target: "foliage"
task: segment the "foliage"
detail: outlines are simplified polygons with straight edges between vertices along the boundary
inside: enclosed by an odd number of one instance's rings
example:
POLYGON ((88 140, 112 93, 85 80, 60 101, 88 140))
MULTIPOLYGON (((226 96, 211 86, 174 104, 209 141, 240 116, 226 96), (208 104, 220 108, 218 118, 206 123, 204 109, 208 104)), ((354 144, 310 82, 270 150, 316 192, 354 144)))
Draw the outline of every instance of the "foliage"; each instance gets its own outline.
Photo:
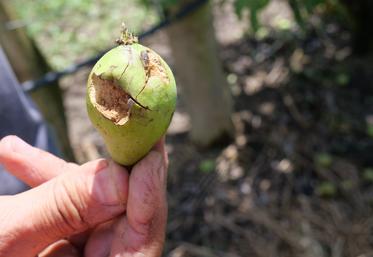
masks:
POLYGON ((368 182, 373 183, 373 168, 366 168, 363 172, 363 179, 368 182))
POLYGON ((22 0, 12 0, 11 3, 14 7, 20 20, 16 23, 26 26, 29 33, 37 42, 41 50, 46 56, 52 66, 57 69, 64 68, 72 63, 76 62, 80 59, 86 58, 113 45, 115 40, 119 36, 120 25, 123 21, 132 29, 137 32, 157 21, 157 17, 154 11, 146 8, 139 1, 134 1, 126 0, 122 1, 108 0, 92 1, 86 0, 55 0, 51 1, 41 0, 30 1, 22 0))
POLYGON ((372 139, 373 137, 373 125, 372 124, 368 124, 367 127, 367 133, 372 139))
POLYGON ((316 187, 316 192, 319 196, 324 197, 332 197, 336 196, 337 192, 337 188, 336 187, 333 183, 326 181, 322 182, 316 187))
MULTIPOLYGON (((310 16, 318 10, 324 10, 341 12, 342 14, 343 10, 338 0, 287 0, 290 7, 293 13, 294 18, 298 25, 303 29, 304 29, 310 16)), ((236 13, 241 18, 244 11, 247 10, 250 12, 250 16, 251 26, 254 32, 257 32, 260 27, 260 23, 258 17, 260 13, 270 2, 270 0, 235 0, 234 4, 236 13)))
POLYGON ((254 31, 257 31, 259 28, 258 16, 258 12, 264 8, 271 1, 267 0, 253 0, 255 1, 247 0, 236 0, 235 3, 235 10, 239 17, 242 13, 245 8, 248 8, 250 12, 251 25, 254 31))
POLYGON ((211 159, 208 159, 201 161, 199 165, 199 169, 200 171, 205 173, 209 173, 213 171, 214 171, 215 167, 215 160, 211 159))
POLYGON ((332 156, 327 153, 319 153, 317 154, 316 154, 314 162, 317 167, 326 168, 330 167, 333 161, 332 156))
MULTIPOLYGON (((289 6, 293 13, 294 18, 297 24, 303 29, 304 29, 311 15, 318 11, 334 12, 345 15, 344 10, 342 6, 338 0, 286 0, 289 6)), ((250 19, 251 27, 254 32, 258 32, 261 27, 259 19, 260 12, 271 3, 271 0, 234 0, 234 9, 238 17, 241 19, 244 17, 244 13, 248 11, 250 15, 250 19)), ((184 2, 180 0, 161 0, 157 1, 145 0, 140 0, 143 5, 149 7, 151 6, 158 10, 161 9, 161 12, 171 9, 175 7, 180 7, 184 2)), ((226 0, 221 0, 221 3, 228 1, 226 0)))
POLYGON ((159 0, 155 1, 151 0, 139 0, 142 4, 142 5, 147 7, 148 8, 153 8, 157 10, 158 12, 163 14, 164 13, 171 8, 173 8, 178 6, 180 5, 178 4, 185 3, 179 0, 159 0))

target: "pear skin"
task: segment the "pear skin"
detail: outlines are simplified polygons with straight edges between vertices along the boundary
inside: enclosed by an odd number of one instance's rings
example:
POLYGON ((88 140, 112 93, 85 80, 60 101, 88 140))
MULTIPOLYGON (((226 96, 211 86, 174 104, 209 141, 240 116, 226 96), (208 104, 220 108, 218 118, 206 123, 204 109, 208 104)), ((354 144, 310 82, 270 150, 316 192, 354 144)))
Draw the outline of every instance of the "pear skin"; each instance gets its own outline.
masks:
POLYGON ((128 44, 122 44, 107 52, 94 66, 89 76, 87 84, 86 104, 88 115, 93 125, 103 137, 107 149, 113 160, 120 164, 128 166, 133 165, 147 154, 154 145, 165 133, 169 125, 176 106, 177 93, 175 80, 171 70, 164 60, 152 50, 136 42, 132 42, 128 44))

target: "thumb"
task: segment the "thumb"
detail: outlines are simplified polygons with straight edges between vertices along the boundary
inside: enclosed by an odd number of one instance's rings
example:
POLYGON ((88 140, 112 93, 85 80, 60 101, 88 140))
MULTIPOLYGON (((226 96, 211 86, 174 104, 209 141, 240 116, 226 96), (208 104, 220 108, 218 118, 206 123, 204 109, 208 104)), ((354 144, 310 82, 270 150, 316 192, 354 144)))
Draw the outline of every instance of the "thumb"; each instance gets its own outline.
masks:
POLYGON ((128 178, 128 172, 122 167, 114 163, 103 160, 97 160, 76 168, 76 170, 69 171, 31 190, 8 199, 12 206, 4 206, 14 214, 7 226, 9 232, 13 235, 14 246, 11 241, 7 247, 10 252, 17 252, 16 256, 34 256, 50 244, 60 239, 83 231, 89 228, 113 218, 125 211, 125 205, 127 200, 128 178))

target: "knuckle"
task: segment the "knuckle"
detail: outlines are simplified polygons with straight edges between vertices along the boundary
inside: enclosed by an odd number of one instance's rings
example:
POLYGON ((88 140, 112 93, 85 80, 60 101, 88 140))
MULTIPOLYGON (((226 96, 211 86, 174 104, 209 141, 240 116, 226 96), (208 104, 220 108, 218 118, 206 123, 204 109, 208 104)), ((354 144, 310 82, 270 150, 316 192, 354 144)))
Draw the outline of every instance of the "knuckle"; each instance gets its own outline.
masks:
POLYGON ((86 229, 88 225, 84 217, 84 210, 85 208, 81 198, 77 197, 73 189, 69 188, 62 179, 58 183, 54 183, 53 190, 53 195, 56 209, 59 219, 56 225, 63 233, 70 232, 75 232, 86 229))
POLYGON ((60 165, 59 170, 61 174, 67 172, 75 171, 78 167, 79 169, 79 165, 75 164, 77 163, 67 162, 61 162, 60 165))

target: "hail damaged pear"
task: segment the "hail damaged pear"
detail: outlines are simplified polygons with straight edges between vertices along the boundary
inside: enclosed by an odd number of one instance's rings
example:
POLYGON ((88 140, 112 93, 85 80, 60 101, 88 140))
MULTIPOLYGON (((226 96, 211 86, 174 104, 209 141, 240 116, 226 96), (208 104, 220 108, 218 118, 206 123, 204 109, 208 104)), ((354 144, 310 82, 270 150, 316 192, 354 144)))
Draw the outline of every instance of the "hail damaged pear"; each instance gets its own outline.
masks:
POLYGON ((132 165, 145 156, 166 131, 170 123, 176 104, 176 86, 173 74, 166 62, 154 51, 138 43, 137 38, 133 36, 124 27, 121 38, 116 41, 119 45, 106 53, 94 66, 88 78, 86 100, 88 115, 92 123, 102 136, 113 160, 123 165, 132 165))

